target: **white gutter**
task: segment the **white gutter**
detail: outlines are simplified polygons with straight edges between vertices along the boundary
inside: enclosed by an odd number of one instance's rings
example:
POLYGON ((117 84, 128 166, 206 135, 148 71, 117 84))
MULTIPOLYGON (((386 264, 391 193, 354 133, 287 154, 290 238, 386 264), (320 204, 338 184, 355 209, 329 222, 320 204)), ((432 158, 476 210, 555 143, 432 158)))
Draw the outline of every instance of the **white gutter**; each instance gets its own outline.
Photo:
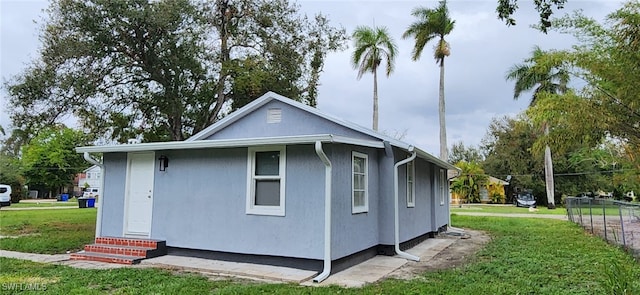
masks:
POLYGON ((322 141, 315 141, 315 149, 316 153, 325 166, 325 209, 324 220, 325 218, 324 227, 324 265, 322 273, 321 273, 313 279, 313 282, 319 283, 326 279, 331 274, 331 200, 332 178, 332 166, 330 161, 322 149, 322 141))
POLYGON ((400 250, 399 233, 399 192, 398 179, 399 175, 398 170, 400 166, 412 161, 416 158, 416 153, 413 146, 409 146, 408 151, 412 153, 410 157, 404 160, 397 162, 394 166, 394 214, 395 236, 395 251, 397 255, 403 258, 415 261, 420 261, 420 258, 400 250))
POLYGON ((104 187, 105 171, 105 166, 101 163, 96 160, 97 159, 92 158, 88 152, 84 152, 84 159, 89 162, 101 168, 101 182, 100 193, 98 196, 97 204, 96 205, 98 208, 96 223, 95 238, 99 237, 101 234, 101 226, 102 214, 103 210, 102 201, 104 197, 104 193, 105 189, 104 187))
POLYGON ((384 148, 383 142, 372 140, 365 140, 327 134, 320 134, 318 135, 284 136, 278 137, 249 138, 235 139, 209 140, 183 141, 161 142, 134 144, 124 144, 104 146, 91 146, 77 147, 75 151, 79 153, 88 152, 128 152, 151 151, 187 149, 218 148, 228 148, 253 146, 276 145, 312 144, 318 141, 350 144, 378 148, 384 148))

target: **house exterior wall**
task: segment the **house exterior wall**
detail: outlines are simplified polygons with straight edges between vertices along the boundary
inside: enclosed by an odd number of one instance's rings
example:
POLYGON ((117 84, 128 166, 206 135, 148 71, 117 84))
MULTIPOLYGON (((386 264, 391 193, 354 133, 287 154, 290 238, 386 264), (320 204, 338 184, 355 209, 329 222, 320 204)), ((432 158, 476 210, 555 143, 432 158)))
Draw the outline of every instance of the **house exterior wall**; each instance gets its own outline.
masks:
POLYGON ((449 182, 447 179, 447 170, 443 168, 433 165, 435 182, 434 188, 436 192, 436 196, 434 204, 434 212, 435 218, 434 231, 443 226, 449 223, 450 208, 449 207, 450 200, 449 191, 449 182), (440 186, 443 186, 444 196, 444 202, 441 202, 440 195, 440 186), (442 174, 441 171, 445 171, 442 174))
POLYGON ((431 213, 434 196, 431 189, 432 185, 431 179, 430 164, 423 160, 417 158, 414 160, 415 174, 415 192, 414 196, 415 202, 415 207, 408 207, 406 195, 407 189, 407 173, 406 165, 400 166, 399 173, 399 213, 400 243, 409 240, 433 231, 431 217, 431 213))
POLYGON ((330 121, 284 103, 277 101, 271 101, 228 126, 218 131, 206 139, 210 140, 217 139, 231 139, 250 138, 303 135, 328 134, 346 136, 359 139, 372 140, 376 139, 364 134, 337 124, 330 121), (282 110, 281 123, 267 123, 267 111, 273 108, 278 108, 282 110))
POLYGON ((105 187, 102 192, 100 203, 103 218, 102 219, 100 236, 113 236, 117 237, 122 236, 123 232, 125 189, 127 165, 127 153, 103 153, 103 163, 107 173, 103 173, 105 187))
POLYGON ((379 244, 388 245, 393 245, 395 240, 394 225, 394 183, 393 179, 394 175, 394 166, 396 161, 393 149, 389 144, 386 148, 379 153, 379 184, 378 189, 380 196, 378 203, 380 208, 379 213, 378 225, 379 229, 379 244))
MULTIPOLYGON (((379 183, 378 149, 340 144, 325 145, 325 153, 329 150, 328 156, 332 164, 333 181, 332 186, 332 261, 369 248, 379 244, 378 227, 379 203, 380 195, 378 191, 379 183), (353 214, 352 209, 352 151, 354 151, 368 155, 368 212, 353 214)), ((323 212, 323 205, 317 208, 317 212, 323 212)), ((323 238, 321 237, 315 242, 322 244, 323 238)))
POLYGON ((251 254, 281 256, 314 259, 323 259, 323 222, 323 213, 324 181, 308 181, 324 179, 324 166, 315 153, 312 145, 288 146, 286 150, 286 179, 285 216, 246 215, 247 185, 247 160, 248 152, 246 148, 229 149, 213 149, 161 152, 170 158, 170 164, 165 172, 155 171, 155 182, 151 238, 165 240, 168 246, 184 248, 251 254))
MULTIPOLYGON (((415 207, 408 207, 407 202, 407 166, 406 164, 399 167, 398 176, 398 194, 399 228, 400 232, 399 239, 401 243, 423 235, 434 230, 433 222, 436 218, 433 216, 434 202, 438 192, 433 190, 433 165, 420 158, 414 159, 415 171, 415 192, 414 196, 415 202, 415 207)), ((393 171, 395 163, 406 159, 410 154, 406 152, 393 148, 393 163, 388 165, 390 172, 388 177, 391 188, 389 195, 384 202, 384 219, 381 218, 381 234, 380 244, 391 245, 395 244, 394 211, 393 171)))

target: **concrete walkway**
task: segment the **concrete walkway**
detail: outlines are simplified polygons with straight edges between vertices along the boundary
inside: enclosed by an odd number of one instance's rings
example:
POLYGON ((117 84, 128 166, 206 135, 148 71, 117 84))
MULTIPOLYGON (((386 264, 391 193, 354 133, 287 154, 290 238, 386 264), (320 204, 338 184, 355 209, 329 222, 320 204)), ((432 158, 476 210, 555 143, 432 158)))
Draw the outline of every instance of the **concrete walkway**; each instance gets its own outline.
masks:
MULTIPOLYGON (((382 279, 397 269, 409 262, 409 260, 395 256, 384 256, 378 255, 364 262, 342 271, 331 275, 324 281, 320 283, 314 283, 310 280, 303 283, 302 285, 315 286, 324 286, 337 285, 345 287, 361 287, 366 284, 373 283, 382 279)), ((429 260, 456 241, 455 239, 434 239, 428 239, 405 252, 420 257, 420 262, 425 262, 429 260)))
MULTIPOLYGON (((128 267, 155 267, 176 270, 196 272, 206 275, 225 276, 273 282, 279 282, 298 283, 309 286, 324 286, 337 285, 345 287, 361 287, 367 284, 376 282, 384 278, 394 271, 408 263, 408 260, 395 256, 377 256, 364 262, 332 275, 320 284, 312 282, 312 278, 316 276, 318 272, 291 268, 257 264, 232 262, 182 256, 168 255, 144 260, 138 265, 124 265, 90 261, 70 260, 70 254, 58 254, 54 255, 25 253, 4 250, 0 250, 0 257, 7 257, 27 260, 44 263, 53 263, 83 269, 106 269, 128 267)), ((421 257, 421 263, 426 263, 443 250, 456 241, 455 239, 435 239, 426 240, 406 252, 421 257)))
POLYGON ((178 256, 172 255, 166 255, 141 261, 141 265, 183 270, 221 276, 228 276, 255 279, 278 282, 287 282, 300 283, 312 278, 317 273, 313 271, 303 270, 292 268, 257 264, 233 262, 191 257, 178 256))
MULTIPOLYGON (((66 205, 62 206, 58 206, 52 207, 54 206, 42 207, 22 207, 18 208, 14 207, 15 208, 7 207, 2 207, 2 209, 0 209, 0 211, 14 211, 35 210, 39 210, 60 209, 80 209, 77 205, 75 206, 71 206, 66 205)), ((84 209, 86 208, 81 208, 84 209)))
POLYGON ((512 213, 495 213, 473 212, 452 212, 452 214, 460 215, 473 216, 484 216, 503 217, 526 218, 544 218, 562 220, 568 220, 567 215, 544 214, 534 214, 512 213))
POLYGON ((70 254, 41 254, 17 252, 16 251, 0 250, 0 257, 13 258, 43 263, 50 263, 69 266, 71 267, 85 269, 107 269, 127 267, 131 267, 130 265, 114 264, 110 263, 75 260, 70 260, 70 254))

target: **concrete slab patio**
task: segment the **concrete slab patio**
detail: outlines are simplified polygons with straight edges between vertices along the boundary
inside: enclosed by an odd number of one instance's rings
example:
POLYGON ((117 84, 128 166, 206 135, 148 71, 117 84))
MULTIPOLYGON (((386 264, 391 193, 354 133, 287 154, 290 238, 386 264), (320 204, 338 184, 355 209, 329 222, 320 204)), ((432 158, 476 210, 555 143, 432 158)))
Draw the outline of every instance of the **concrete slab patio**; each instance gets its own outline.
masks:
MULTIPOLYGON (((313 283, 312 279, 318 272, 291 268, 257 264, 232 262, 200 258, 169 255, 144 260, 138 265, 125 265, 100 262, 73 260, 69 260, 70 254, 55 254, 57 255, 25 253, 4 250, 0 250, 0 257, 8 257, 46 263, 52 263, 85 269, 106 269, 128 267, 156 267, 174 270, 195 272, 207 275, 232 277, 265 281, 295 283, 310 286, 324 286, 337 285, 345 287, 359 287, 381 280, 396 270, 408 263, 417 263, 395 256, 377 256, 364 262, 332 275, 321 283, 313 283)), ((406 252, 421 257, 420 263, 426 263, 458 239, 447 239, 435 238, 426 240, 406 252)))
MULTIPOLYGON (((301 284, 312 286, 323 286, 338 285, 344 287, 361 287, 366 284, 373 283, 384 278, 397 269, 410 262, 403 258, 396 256, 384 256, 378 255, 364 262, 332 275, 324 281, 318 284, 311 281, 307 281, 301 284)), ((405 252, 420 257, 421 263, 426 263, 436 255, 456 241, 455 239, 440 239, 436 238, 426 240, 405 252)))

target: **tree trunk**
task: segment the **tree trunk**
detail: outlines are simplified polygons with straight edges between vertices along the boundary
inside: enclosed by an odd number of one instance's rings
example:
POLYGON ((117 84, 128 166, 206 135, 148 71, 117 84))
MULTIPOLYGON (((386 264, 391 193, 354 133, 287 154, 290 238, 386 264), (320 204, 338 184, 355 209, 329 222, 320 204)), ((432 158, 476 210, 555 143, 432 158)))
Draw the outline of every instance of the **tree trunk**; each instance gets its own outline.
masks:
MULTIPOLYGON (((555 209, 554 192, 553 166, 552 161, 551 151, 549 145, 545 146, 544 160, 545 178, 547 199, 549 204, 547 205, 548 209, 555 209)), ((545 135, 549 135, 549 127, 545 122, 545 135)))
POLYGON ((447 140, 446 132, 445 109, 444 83, 444 58, 442 58, 440 65, 440 70, 439 93, 439 114, 440 136, 440 159, 444 161, 448 161, 447 140))
POLYGON ((373 73, 374 80, 373 87, 373 130, 376 131, 378 130, 378 101, 377 80, 377 68, 374 68, 373 73))
POLYGON ((229 0, 223 0, 218 2, 217 4, 219 11, 220 23, 218 28, 220 36, 220 72, 216 86, 216 104, 212 112, 211 112, 208 120, 202 128, 203 129, 207 127, 207 126, 216 122, 218 115, 222 109, 223 105, 226 101, 225 91, 226 81, 229 75, 228 63, 230 59, 230 51, 228 41, 230 34, 228 30, 228 24, 233 14, 229 11, 229 0))

